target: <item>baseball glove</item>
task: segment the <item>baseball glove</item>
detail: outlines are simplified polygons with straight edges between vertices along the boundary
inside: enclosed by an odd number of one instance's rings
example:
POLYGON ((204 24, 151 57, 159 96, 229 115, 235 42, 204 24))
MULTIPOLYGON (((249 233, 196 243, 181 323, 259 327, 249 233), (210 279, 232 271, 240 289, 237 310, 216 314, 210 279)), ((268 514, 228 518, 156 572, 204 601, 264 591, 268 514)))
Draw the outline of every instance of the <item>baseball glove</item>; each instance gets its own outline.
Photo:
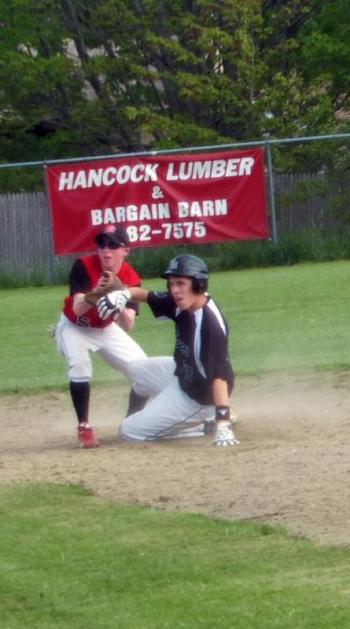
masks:
POLYGON ((102 297, 113 291, 120 290, 125 288, 121 282, 111 271, 106 271, 102 273, 103 277, 98 286, 91 290, 86 293, 84 298, 86 302, 92 306, 95 306, 98 300, 102 297))

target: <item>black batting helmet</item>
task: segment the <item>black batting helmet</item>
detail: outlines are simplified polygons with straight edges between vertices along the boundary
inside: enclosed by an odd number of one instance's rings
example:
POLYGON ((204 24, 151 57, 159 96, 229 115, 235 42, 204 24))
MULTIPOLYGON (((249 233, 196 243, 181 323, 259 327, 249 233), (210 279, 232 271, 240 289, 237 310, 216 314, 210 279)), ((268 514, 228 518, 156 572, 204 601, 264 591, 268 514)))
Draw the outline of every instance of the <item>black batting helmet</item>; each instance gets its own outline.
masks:
POLYGON ((174 257, 169 263, 167 268, 161 277, 167 279, 171 276, 178 276, 191 278, 193 291, 197 293, 203 293, 206 291, 208 284, 208 269, 206 263, 200 258, 196 256, 188 254, 185 254, 174 257))

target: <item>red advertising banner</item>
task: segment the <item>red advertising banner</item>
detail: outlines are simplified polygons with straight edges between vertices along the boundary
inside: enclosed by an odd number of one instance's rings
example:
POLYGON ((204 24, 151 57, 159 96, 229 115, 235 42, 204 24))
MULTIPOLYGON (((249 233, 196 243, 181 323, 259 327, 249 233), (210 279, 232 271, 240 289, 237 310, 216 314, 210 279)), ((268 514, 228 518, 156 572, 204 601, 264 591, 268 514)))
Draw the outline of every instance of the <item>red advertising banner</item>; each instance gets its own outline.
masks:
POLYGON ((109 224, 117 224, 126 227, 132 245, 141 247, 164 246, 182 243, 194 244, 234 240, 267 239, 268 235, 264 175, 264 156, 262 148, 250 150, 184 155, 166 155, 109 159, 70 163, 48 166, 46 172, 49 205, 52 219, 54 247, 57 255, 86 252, 95 249, 94 236, 109 224))

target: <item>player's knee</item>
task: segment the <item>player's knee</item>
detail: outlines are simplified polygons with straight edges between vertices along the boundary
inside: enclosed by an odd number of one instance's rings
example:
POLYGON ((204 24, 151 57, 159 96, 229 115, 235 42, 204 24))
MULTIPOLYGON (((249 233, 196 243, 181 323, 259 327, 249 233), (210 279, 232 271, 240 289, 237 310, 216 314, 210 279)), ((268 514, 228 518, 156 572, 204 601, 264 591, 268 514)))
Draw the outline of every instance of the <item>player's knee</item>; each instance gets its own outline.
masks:
POLYGON ((123 420, 119 428, 119 435, 123 440, 130 441, 144 441, 147 437, 141 433, 139 430, 137 425, 133 419, 131 419, 135 416, 129 416, 123 420))
POLYGON ((119 428, 119 433, 120 437, 124 440, 133 440, 132 434, 132 430, 130 430, 130 422, 125 419, 124 419, 121 424, 119 428))
POLYGON ((90 380, 92 376, 92 367, 90 361, 82 360, 71 360, 69 363, 69 379, 75 381, 83 381, 90 380))

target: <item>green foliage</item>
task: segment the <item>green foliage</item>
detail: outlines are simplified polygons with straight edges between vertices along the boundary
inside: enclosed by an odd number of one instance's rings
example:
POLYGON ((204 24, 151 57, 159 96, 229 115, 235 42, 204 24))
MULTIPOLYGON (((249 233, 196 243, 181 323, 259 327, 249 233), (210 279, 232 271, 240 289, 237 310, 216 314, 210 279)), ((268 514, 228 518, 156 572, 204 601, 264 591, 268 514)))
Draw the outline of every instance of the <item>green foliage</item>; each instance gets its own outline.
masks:
MULTIPOLYGON (((323 8, 318 1, 269 2, 228 0, 224 2, 173 0, 139 2, 80 0, 0 0, 1 19, 0 64, 0 106, 1 114, 0 149, 2 162, 18 162, 210 144, 336 132, 340 128, 334 114, 347 108, 349 95, 348 58, 348 21, 343 16, 348 10, 345 1, 327 2, 323 8), (341 29, 338 39, 335 24, 341 29), (333 20, 333 10, 339 19, 333 20)), ((300 167, 298 153, 291 148, 288 159, 281 151, 279 158, 284 167, 300 167)), ((0 177, 1 190, 14 190, 13 178, 0 177)), ((36 190, 36 178, 20 178, 19 185, 36 190)), ((307 146, 302 164, 316 166, 307 146)), ((317 166, 330 163, 319 155, 317 166)))
POLYGON ((325 85, 332 99, 340 109, 348 109, 349 101, 350 76, 348 62, 350 51, 350 6, 347 0, 328 1, 323 2, 320 10, 308 24, 305 30, 307 36, 303 41, 303 47, 302 51, 304 62, 304 72, 311 80, 316 74, 323 75, 325 85))
POLYGON ((292 629, 298 627, 338 629, 346 626, 350 611, 348 592, 349 550, 337 548, 318 548, 305 541, 288 538, 283 529, 263 524, 237 523, 210 519, 194 514, 165 513, 139 507, 105 504, 77 486, 39 485, 28 484, 22 487, 2 488, 0 493, 1 527, 0 531, 1 599, 1 614, 3 627, 43 629, 49 627, 64 629, 162 629, 169 628, 213 629, 219 620, 222 629, 267 629, 281 627, 292 629))
MULTIPOLYGON (((0 190, 9 193, 15 193, 15 194, 29 190, 32 192, 42 192, 43 188, 43 172, 41 167, 40 169, 27 167, 15 167, 13 168, 4 168, 0 169, 0 190)), ((12 152, 13 146, 11 142, 9 142, 9 152, 12 152)), ((14 154, 14 160, 17 160, 18 155, 14 154)))

